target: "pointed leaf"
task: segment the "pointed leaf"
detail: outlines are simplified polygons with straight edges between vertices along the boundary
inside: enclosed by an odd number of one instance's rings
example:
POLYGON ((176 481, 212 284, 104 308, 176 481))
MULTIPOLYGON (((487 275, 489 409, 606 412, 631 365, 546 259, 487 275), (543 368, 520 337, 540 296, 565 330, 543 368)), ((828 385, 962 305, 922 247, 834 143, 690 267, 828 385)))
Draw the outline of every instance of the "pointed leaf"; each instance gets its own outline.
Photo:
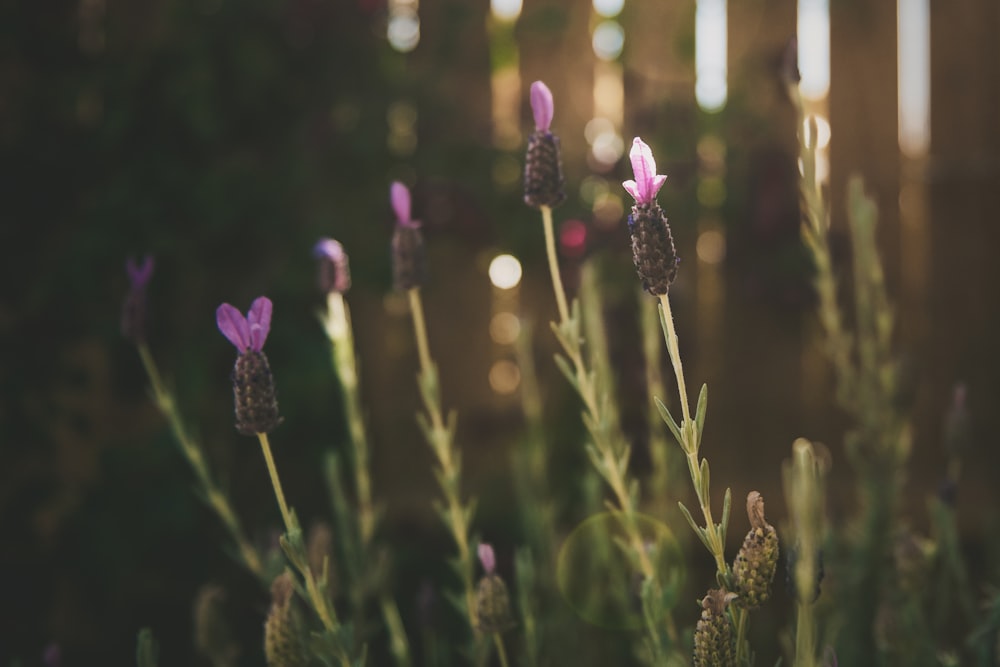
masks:
POLYGON ((727 487, 724 498, 721 524, 721 531, 722 543, 725 544, 729 524, 731 505, 731 488, 727 487))
POLYGON ((565 357, 557 353, 554 356, 555 363, 570 384, 573 388, 578 388, 576 377, 565 357))
POLYGON ((697 425, 697 442, 701 442, 707 408, 708 393, 707 384, 703 384, 699 394, 696 411, 695 421, 697 425))
POLYGON ((700 471, 701 491, 700 492, 702 501, 706 503, 710 503, 710 474, 709 465, 707 459, 704 458, 701 460, 700 471))
POLYGON ((683 503, 683 502, 678 501, 678 505, 684 517, 702 542, 705 547, 711 551, 712 547, 710 545, 703 531, 695 522, 689 511, 683 503))
POLYGON ((679 445, 684 449, 684 443, 679 427, 667 408, 658 397, 654 397, 654 400, 661 417, 671 431, 679 445))

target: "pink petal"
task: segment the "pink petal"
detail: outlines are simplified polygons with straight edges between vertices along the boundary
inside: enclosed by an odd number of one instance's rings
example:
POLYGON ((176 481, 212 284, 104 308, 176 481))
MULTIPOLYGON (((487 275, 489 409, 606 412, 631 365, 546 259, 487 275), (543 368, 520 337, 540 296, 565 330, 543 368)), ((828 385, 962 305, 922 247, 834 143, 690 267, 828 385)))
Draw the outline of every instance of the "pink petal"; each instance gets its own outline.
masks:
POLYGON ((148 283, 152 275, 154 267, 154 258, 150 255, 145 255, 141 264, 137 264, 134 258, 128 257, 126 264, 126 271, 133 286, 137 287, 141 287, 148 283))
POLYGON ((391 204, 399 222, 402 224, 407 225, 411 223, 411 197, 408 188, 400 182, 396 181, 391 184, 390 193, 391 204))
POLYGON ((548 87, 542 81, 535 81, 530 88, 530 103, 533 113, 535 124, 538 131, 545 132, 549 132, 554 113, 554 106, 552 94, 548 87))
POLYGON ((649 195, 650 199, 654 198, 662 187, 668 177, 665 175, 655 175, 650 186, 650 190, 649 195))
POLYGON ((638 190, 643 202, 648 202, 652 198, 649 192, 649 185, 656 173, 655 161, 650 148, 637 136, 630 151, 630 158, 638 190))
POLYGON ((495 571, 495 555, 492 546, 486 543, 479 543, 477 550, 480 561, 486 574, 493 574, 495 571))
POLYGON ((249 329, 250 348, 256 351, 261 351, 264 344, 269 333, 273 306, 271 300, 263 296, 258 298, 252 303, 247 316, 247 322, 249 329))
POLYGON ((637 185, 634 180, 627 180, 622 183, 622 185, 627 192, 637 201, 639 200, 640 196, 639 190, 637 185))
POLYGON ((343 246, 334 239, 324 238, 318 242, 314 248, 314 256, 319 257, 325 257, 334 262, 340 261, 344 254, 343 246))
POLYGON ((216 317, 218 329, 238 350, 241 354, 247 351, 250 344, 250 335, 249 326, 242 314, 232 305, 225 303, 217 308, 216 317))

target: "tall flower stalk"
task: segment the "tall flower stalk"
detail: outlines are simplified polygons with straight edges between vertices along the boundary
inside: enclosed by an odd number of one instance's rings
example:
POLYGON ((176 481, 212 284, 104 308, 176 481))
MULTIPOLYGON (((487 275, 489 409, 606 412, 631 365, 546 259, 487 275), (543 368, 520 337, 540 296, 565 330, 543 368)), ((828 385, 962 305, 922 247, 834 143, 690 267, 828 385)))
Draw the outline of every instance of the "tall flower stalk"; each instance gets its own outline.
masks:
MULTIPOLYGON (((350 452, 357 503, 356 518, 348 512, 346 507, 339 513, 341 526, 348 534, 340 537, 352 547, 343 549, 350 554, 354 576, 350 584, 356 613, 360 613, 370 586, 376 586, 379 606, 390 637, 390 648, 398 666, 411 665, 409 645, 396 603, 382 582, 372 582, 375 555, 372 542, 377 525, 377 512, 373 504, 369 460, 370 447, 360 399, 359 378, 349 307, 344 297, 351 284, 348 257, 340 243, 332 239, 323 239, 315 246, 314 253, 319 261, 319 287, 326 295, 327 309, 319 316, 330 344, 333 366, 341 387, 343 407, 347 420, 351 448, 350 452)), ((333 490, 342 486, 335 458, 328 467, 328 482, 333 490)))
MULTIPOLYGON (((550 273, 560 321, 551 323, 551 327, 565 355, 555 355, 556 364, 584 403, 583 421, 592 441, 586 449, 593 466, 610 487, 615 499, 612 511, 621 519, 626 537, 628 556, 644 579, 647 595, 657 600, 662 594, 658 574, 645 539, 638 526, 639 483, 627 471, 632 451, 612 416, 611 399, 606 388, 599 386, 597 375, 588 368, 583 351, 582 324, 578 300, 569 305, 561 277, 551 210, 565 199, 558 138, 550 130, 555 109, 552 94, 544 83, 537 81, 531 85, 530 98, 536 129, 529 139, 525 164, 525 203, 540 210, 550 273)), ((661 663, 667 658, 662 652, 659 623, 665 624, 671 644, 678 640, 670 613, 657 603, 658 615, 647 628, 654 662, 661 663)))
MULTIPOLYGON (((686 520, 712 556, 716 565, 718 582, 723 588, 709 593, 704 608, 712 620, 703 624, 705 628, 714 628, 726 613, 735 627, 733 660, 740 665, 749 664, 751 657, 747 640, 748 624, 748 605, 737 596, 731 605, 728 592, 740 590, 741 583, 725 559, 725 547, 731 504, 731 490, 726 488, 720 522, 715 521, 710 494, 710 470, 708 460, 699 456, 707 407, 707 385, 702 385, 694 415, 691 411, 680 351, 669 298, 669 287, 676 276, 678 260, 667 218, 655 198, 667 177, 656 173, 656 166, 651 149, 637 136, 629 153, 635 178, 624 182, 623 187, 636 200, 628 220, 635 266, 644 289, 659 301, 661 327, 678 388, 682 418, 679 425, 662 401, 657 400, 658 410, 683 451, 704 523, 700 526, 682 501, 677 504, 686 520)), ((751 535, 758 529, 764 531, 762 502, 758 513, 748 508, 752 524, 759 514, 759 522, 752 526, 751 535)), ((772 576, 777 554, 776 539, 766 553, 772 576)), ((696 663, 705 661, 705 643, 696 655, 696 663)), ((717 647, 722 655, 728 656, 730 651, 717 647)))
POLYGON ((420 366, 417 382, 424 408, 417 416, 418 424, 436 459, 437 467, 435 474, 444 498, 444 504, 437 507, 443 521, 450 531, 459 552, 453 565, 462 585, 462 597, 453 600, 467 619, 474 637, 477 627, 472 553, 470 545, 469 528, 474 510, 474 501, 463 503, 460 492, 461 458, 454 441, 458 415, 453 410, 445 417, 441 402, 437 367, 430 354, 420 288, 424 281, 426 271, 423 240, 420 231, 420 223, 412 218, 410 192, 403 183, 393 182, 390 189, 390 200, 397 219, 392 243, 394 279, 396 289, 407 292, 420 366))
POLYGON ((304 595, 322 624, 324 631, 321 644, 324 652, 344 667, 352 666, 349 644, 328 593, 328 561, 324 559, 321 572, 317 575, 311 568, 302 530, 294 511, 288 505, 273 456, 268 435, 280 422, 273 378, 263 346, 269 333, 273 306, 268 298, 260 297, 254 301, 245 317, 231 304, 222 304, 217 309, 216 320, 219 330, 237 349, 238 355, 233 372, 233 382, 236 428, 241 434, 256 436, 260 444, 277 502, 286 530, 280 541, 288 560, 303 578, 305 589, 304 595))
POLYGON ((249 540, 228 497, 213 479, 204 450, 190 434, 185 426, 175 398, 164 382, 148 344, 147 335, 147 291, 154 269, 154 259, 148 255, 140 265, 130 258, 126 265, 130 283, 130 288, 123 307, 121 328, 123 335, 135 344, 152 389, 154 402, 161 413, 167 420, 176 443, 195 474, 201 492, 206 502, 228 531, 235 545, 239 561, 264 584, 268 584, 261 557, 257 550, 249 540))

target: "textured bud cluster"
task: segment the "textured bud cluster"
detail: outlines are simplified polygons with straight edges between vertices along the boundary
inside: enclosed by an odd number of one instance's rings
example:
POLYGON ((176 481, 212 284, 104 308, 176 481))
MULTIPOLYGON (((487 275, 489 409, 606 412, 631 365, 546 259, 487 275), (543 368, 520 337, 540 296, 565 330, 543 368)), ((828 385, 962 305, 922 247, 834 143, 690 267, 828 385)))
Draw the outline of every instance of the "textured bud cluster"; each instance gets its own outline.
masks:
POLYGON ((426 280, 426 261, 424 243, 419 222, 411 218, 411 199, 409 190, 401 182, 393 182, 390 189, 390 199, 397 218, 391 246, 395 289, 405 291, 422 286, 426 280))
POLYGON ((748 609, 755 609, 769 599, 779 556, 778 538, 774 527, 766 522, 764 514, 764 502, 760 493, 753 490, 747 497, 747 511, 751 526, 738 553, 733 568, 736 586, 739 597, 736 604, 748 609))
POLYGON ((485 572, 478 585, 475 602, 476 606, 475 613, 477 630, 484 634, 501 633, 509 629, 514 625, 511 613, 509 596, 506 585, 495 570, 495 556, 492 548, 489 544, 481 543, 478 548, 478 555, 485 572))
POLYGON ((697 624, 694 639, 694 667, 732 667, 736 665, 735 644, 731 624, 725 611, 735 594, 718 589, 714 589, 709 591, 702 601, 702 614, 697 624))
POLYGON ((268 667, 301 667, 308 664, 308 655, 304 644, 299 614, 294 605, 293 586, 291 575, 287 571, 275 579, 271 587, 272 603, 265 624, 265 654, 268 667))
POLYGON ((348 257, 341 244, 334 239, 324 238, 319 241, 314 249, 314 255, 319 260, 317 281, 321 291, 325 293, 337 292, 343 294, 351 287, 351 280, 348 257))
POLYGON ((657 202, 654 200, 647 203, 636 203, 628 220, 632 244, 633 262, 644 289, 651 294, 656 296, 666 294, 677 273, 678 259, 667 218, 657 202))
POLYGON ((552 94, 544 83, 537 81, 532 84, 530 92, 530 101, 537 130, 530 135, 526 154, 524 178, 524 202, 535 209, 544 206, 553 208, 565 201, 564 180, 561 163, 559 138, 551 132, 550 127, 554 111, 552 94))

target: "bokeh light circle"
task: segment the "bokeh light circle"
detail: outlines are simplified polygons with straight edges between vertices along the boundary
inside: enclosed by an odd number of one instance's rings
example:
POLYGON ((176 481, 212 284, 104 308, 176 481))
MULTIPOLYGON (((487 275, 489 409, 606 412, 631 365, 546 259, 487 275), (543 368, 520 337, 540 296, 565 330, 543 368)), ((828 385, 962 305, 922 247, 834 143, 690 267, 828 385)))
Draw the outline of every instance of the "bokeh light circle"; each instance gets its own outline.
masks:
MULTIPOLYGON (((592 516, 579 525, 564 542, 557 559, 557 584, 565 600, 583 620, 596 626, 613 630, 636 630, 644 626, 641 595, 643 575, 620 545, 628 543, 622 515, 603 513, 592 516)), ((684 560, 681 548, 671 529, 663 522, 644 514, 636 514, 634 518, 648 556, 656 573, 661 590, 660 606, 665 609, 675 605, 685 576, 684 560)))

